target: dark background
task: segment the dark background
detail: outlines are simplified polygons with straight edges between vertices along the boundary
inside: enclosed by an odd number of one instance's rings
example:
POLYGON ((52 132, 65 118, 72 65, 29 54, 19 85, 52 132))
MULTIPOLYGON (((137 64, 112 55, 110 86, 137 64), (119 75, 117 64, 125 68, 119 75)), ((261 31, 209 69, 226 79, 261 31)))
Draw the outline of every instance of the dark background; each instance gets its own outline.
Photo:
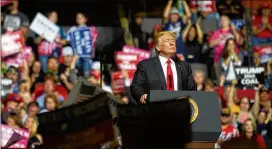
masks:
POLYGON ((164 7, 167 3, 167 0, 19 0, 20 2, 19 6, 20 10, 28 16, 31 21, 37 12, 40 12, 45 14, 49 11, 54 10, 58 12, 59 18, 58 24, 65 26, 70 26, 75 25, 75 17, 77 12, 83 12, 88 15, 88 24, 98 26, 119 26, 119 18, 117 8, 117 4, 122 4, 125 9, 127 17, 132 16, 137 12, 151 12, 154 10, 158 10, 163 11, 164 7))

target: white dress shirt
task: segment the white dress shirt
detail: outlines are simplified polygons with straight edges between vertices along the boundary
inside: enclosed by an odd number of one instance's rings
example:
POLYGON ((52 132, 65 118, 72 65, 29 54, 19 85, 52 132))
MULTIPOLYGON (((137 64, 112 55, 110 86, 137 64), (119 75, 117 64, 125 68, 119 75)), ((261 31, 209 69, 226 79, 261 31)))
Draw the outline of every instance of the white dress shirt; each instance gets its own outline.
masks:
MULTIPOLYGON (((176 91, 178 90, 178 86, 177 73, 175 62, 171 59, 170 58, 171 64, 171 68, 173 73, 174 85, 174 90, 176 91)), ((167 60, 169 60, 161 56, 159 56, 159 59, 161 63, 163 70, 166 82, 167 85, 167 60)))

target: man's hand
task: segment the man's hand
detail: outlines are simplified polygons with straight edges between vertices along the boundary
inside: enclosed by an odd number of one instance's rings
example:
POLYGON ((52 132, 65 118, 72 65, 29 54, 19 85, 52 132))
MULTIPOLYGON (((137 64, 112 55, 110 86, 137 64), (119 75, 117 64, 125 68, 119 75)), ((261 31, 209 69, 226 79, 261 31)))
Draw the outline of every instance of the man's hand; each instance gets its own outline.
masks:
POLYGON ((142 104, 146 104, 147 94, 145 94, 141 96, 140 101, 142 104))
POLYGON ((67 76, 65 74, 61 74, 60 78, 63 82, 67 81, 67 76))

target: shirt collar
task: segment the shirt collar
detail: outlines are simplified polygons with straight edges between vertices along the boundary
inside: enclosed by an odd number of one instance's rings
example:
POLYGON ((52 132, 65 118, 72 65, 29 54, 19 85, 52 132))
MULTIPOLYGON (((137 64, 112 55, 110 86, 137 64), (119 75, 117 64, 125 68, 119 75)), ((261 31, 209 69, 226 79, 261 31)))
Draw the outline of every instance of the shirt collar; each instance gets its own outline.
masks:
MULTIPOLYGON (((167 59, 164 57, 159 55, 159 59, 162 65, 167 64, 168 59, 167 59)), ((172 65, 174 61, 171 59, 170 60, 172 65)))

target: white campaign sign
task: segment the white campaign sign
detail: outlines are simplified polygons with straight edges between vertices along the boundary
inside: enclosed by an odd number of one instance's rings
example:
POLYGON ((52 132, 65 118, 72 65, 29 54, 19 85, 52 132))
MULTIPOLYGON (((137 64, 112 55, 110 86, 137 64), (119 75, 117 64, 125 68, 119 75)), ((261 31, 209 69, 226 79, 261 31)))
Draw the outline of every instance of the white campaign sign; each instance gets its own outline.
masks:
POLYGON ((42 14, 38 12, 35 17, 30 26, 30 29, 39 35, 44 37, 47 41, 52 42, 54 41, 59 31, 59 27, 55 24, 52 22, 46 17, 42 14))

